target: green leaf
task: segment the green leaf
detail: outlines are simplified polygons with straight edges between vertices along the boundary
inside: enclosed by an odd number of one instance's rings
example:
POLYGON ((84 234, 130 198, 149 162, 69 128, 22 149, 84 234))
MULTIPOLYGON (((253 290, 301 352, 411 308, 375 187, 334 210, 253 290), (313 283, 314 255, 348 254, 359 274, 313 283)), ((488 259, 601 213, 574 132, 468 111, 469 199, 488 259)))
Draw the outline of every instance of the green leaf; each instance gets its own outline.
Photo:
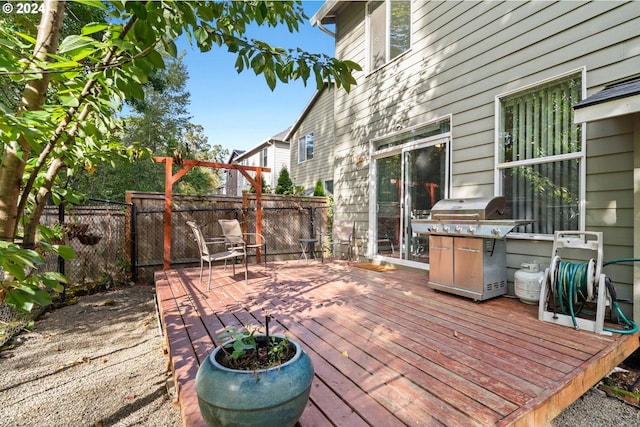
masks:
POLYGON ((165 67, 164 61, 161 55, 157 51, 153 50, 147 55, 147 57, 152 65, 156 68, 164 69, 165 67))
POLYGON ((31 312, 34 306, 34 304, 30 297, 21 292, 15 290, 11 290, 7 292, 5 302, 8 304, 13 306, 17 309, 24 312, 31 312))
POLYGON ((46 279, 55 281, 59 283, 68 283, 68 281, 66 277, 62 274, 57 272, 47 272, 43 274, 43 277, 48 278, 46 279))
POLYGON ((256 74, 259 74, 263 72, 265 65, 266 62, 263 54, 261 53, 257 53, 251 61, 251 66, 253 70, 256 74))
POLYGON ((64 259, 66 260, 70 260, 76 258, 76 254, 72 247, 65 245, 56 245, 55 248, 56 253, 64 259))
POLYGON ((89 23, 82 28, 82 35, 88 35, 95 34, 95 33, 107 30, 109 27, 109 25, 104 23, 89 23))
POLYGON ((274 71, 270 68, 265 68, 263 72, 263 74, 267 83, 267 84, 272 91, 275 89, 276 85, 276 77, 274 71))
POLYGON ((48 63, 47 62, 46 69, 50 70, 69 69, 74 69, 82 66, 81 65, 81 64, 76 61, 62 61, 58 62, 54 62, 48 63))
POLYGON ((96 0, 73 0, 77 3, 83 4, 92 7, 105 10, 107 9, 107 7, 102 1, 96 0))
POLYGON ((137 40, 142 42, 147 41, 149 34, 151 34, 148 27, 146 22, 141 20, 137 20, 133 27, 133 32, 137 40))
POLYGON ((197 42, 201 44, 205 43, 208 37, 208 34, 206 30, 201 27, 197 27, 193 32, 197 42))
POLYGON ((238 56, 237 60, 236 58, 235 67, 237 72, 239 73, 243 71, 245 62, 243 57, 242 56, 238 56))
POLYGON ((73 96, 61 96, 63 95, 59 96, 61 104, 66 107, 78 107, 79 103, 77 99, 73 96))
POLYGON ((144 3, 139 2, 135 1, 129 1, 125 3, 126 10, 131 11, 141 20, 146 20, 147 16, 147 11, 145 7, 144 3))
POLYGON ((23 266, 17 264, 12 262, 8 262, 3 264, 4 269, 7 271, 19 281, 21 281, 25 279, 26 275, 23 266))
POLYGON ((90 37, 77 35, 72 35, 65 38, 61 43, 58 50, 58 53, 65 53, 75 51, 75 50, 89 48, 89 47, 93 48, 94 44, 97 41, 90 37))
POLYGON ((16 291, 32 301, 42 306, 46 306, 51 304, 51 298, 49 294, 45 291, 34 285, 33 286, 23 285, 16 289, 16 291))
POLYGON ((176 44, 172 41, 174 40, 167 40, 169 41, 164 41, 163 44, 165 50, 171 57, 176 58, 177 56, 177 49, 176 44))

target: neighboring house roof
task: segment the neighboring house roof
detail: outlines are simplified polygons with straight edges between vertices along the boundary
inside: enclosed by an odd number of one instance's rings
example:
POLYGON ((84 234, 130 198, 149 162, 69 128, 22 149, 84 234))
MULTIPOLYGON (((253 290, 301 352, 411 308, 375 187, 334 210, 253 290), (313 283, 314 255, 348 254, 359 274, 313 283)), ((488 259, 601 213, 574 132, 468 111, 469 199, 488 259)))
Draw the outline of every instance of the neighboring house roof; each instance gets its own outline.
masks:
POLYGON ((240 162, 243 158, 249 157, 268 145, 275 142, 279 142, 289 144, 284 138, 287 134, 290 128, 288 128, 280 132, 248 150, 243 152, 234 159, 235 162, 240 162))
POLYGON ((605 86, 604 89, 588 97, 574 105, 575 115, 575 122, 579 123, 592 121, 640 112, 640 76, 635 78, 605 86))
POLYGON ((304 120, 315 104, 324 90, 329 86, 329 83, 325 82, 322 88, 315 91, 312 97, 292 126, 290 127, 288 131, 284 137, 284 140, 289 141, 291 137, 296 131, 304 120))
POLYGON ((232 164, 235 159, 243 153, 244 153, 244 150, 241 150, 233 149, 228 161, 227 160, 227 164, 232 164))

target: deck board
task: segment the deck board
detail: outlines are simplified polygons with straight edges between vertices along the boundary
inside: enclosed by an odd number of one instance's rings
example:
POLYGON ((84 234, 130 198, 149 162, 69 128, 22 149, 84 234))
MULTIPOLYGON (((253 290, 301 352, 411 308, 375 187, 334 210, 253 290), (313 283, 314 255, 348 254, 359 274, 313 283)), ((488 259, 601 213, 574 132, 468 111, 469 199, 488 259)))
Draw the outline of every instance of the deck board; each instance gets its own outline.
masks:
POLYGON ((467 299, 432 290, 426 286, 426 274, 400 270, 377 272, 340 262, 293 262, 271 263, 266 271, 262 266, 251 266, 248 283, 221 267, 214 268, 211 290, 199 282, 199 268, 156 272, 156 284, 161 320, 168 344, 184 426, 199 427, 204 425, 198 409, 194 383, 198 366, 218 342, 217 336, 228 326, 261 325, 266 314, 273 315, 271 333, 282 333, 300 342, 314 364, 315 374, 309 402, 299 422, 300 426, 510 426, 543 425, 558 414, 639 347, 637 334, 608 337, 538 321, 537 308, 504 296, 477 303, 467 299))

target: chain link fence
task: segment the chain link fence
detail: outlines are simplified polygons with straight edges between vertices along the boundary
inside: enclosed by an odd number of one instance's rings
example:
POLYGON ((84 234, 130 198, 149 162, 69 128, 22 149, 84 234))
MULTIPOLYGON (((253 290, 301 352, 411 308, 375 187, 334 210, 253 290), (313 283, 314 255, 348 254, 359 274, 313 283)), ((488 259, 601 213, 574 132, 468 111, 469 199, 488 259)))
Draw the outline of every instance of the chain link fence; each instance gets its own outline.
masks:
MULTIPOLYGON (((262 234, 267 244, 266 253, 268 261, 297 259, 301 253, 299 239, 315 236, 328 230, 328 207, 325 200, 301 200, 290 198, 281 198, 275 201, 267 199, 262 209, 262 234)), ((191 229, 187 226, 186 221, 194 221, 200 226, 206 238, 223 236, 218 219, 237 219, 245 231, 252 234, 256 229, 256 208, 243 206, 239 203, 220 202, 202 207, 178 202, 176 208, 172 209, 171 224, 171 268, 180 268, 199 264, 199 254, 191 229)), ((136 214, 138 237, 136 256, 137 274, 140 279, 149 281, 153 279, 153 273, 163 266, 164 230, 162 226, 164 219, 164 209, 137 209, 136 214)), ((255 262, 255 254, 249 254, 249 262, 255 262)))
POLYGON ((82 206, 48 207, 42 216, 41 223, 50 227, 60 228, 63 234, 62 243, 72 247, 76 254, 75 259, 64 261, 51 254, 46 255, 43 268, 47 271, 58 271, 65 274, 70 284, 76 285, 125 283, 131 280, 130 242, 128 236, 132 206, 130 204, 90 198, 88 203, 82 206))
MULTIPOLYGON (((71 246, 77 255, 74 259, 65 261, 53 254, 45 253, 44 264, 40 267, 40 271, 59 271, 67 277, 69 284, 65 287, 92 288, 109 287, 118 283, 125 283, 131 280, 130 247, 127 246, 127 231, 131 225, 129 221, 133 205, 105 200, 89 199, 88 203, 82 206, 47 206, 41 219, 41 224, 58 230, 61 237, 56 243, 71 246)), ((11 338, 22 330, 39 312, 24 313, 5 303, 0 303, 0 347, 4 346, 11 338)), ((58 298, 65 299, 66 292, 62 292, 58 298)))
MULTIPOLYGON (((122 283, 153 280, 153 273, 163 267, 164 227, 163 194, 136 193, 125 203, 91 198, 84 206, 50 206, 46 208, 40 224, 59 229, 61 236, 59 243, 68 245, 74 249, 77 257, 66 261, 52 254, 46 254, 42 271, 59 271, 69 279, 67 287, 104 289, 122 283)), ((221 236, 222 232, 218 223, 218 219, 237 219, 249 234, 256 231, 256 196, 246 195, 242 197, 201 197, 177 196, 174 200, 171 225, 171 267, 176 268, 199 265, 199 254, 191 231, 185 223, 190 220, 199 224, 207 237, 221 236)), ((267 196, 262 199, 262 233, 267 244, 267 261, 299 259, 301 252, 299 239, 319 238, 331 231, 331 212, 326 198, 267 196)), ((25 327, 35 314, 24 314, 3 302, 0 306, 0 347, 4 346, 9 339, 25 327)), ((250 255, 250 262, 255 262, 255 255, 250 255)), ((320 247, 325 248, 325 242, 320 242, 320 247)))

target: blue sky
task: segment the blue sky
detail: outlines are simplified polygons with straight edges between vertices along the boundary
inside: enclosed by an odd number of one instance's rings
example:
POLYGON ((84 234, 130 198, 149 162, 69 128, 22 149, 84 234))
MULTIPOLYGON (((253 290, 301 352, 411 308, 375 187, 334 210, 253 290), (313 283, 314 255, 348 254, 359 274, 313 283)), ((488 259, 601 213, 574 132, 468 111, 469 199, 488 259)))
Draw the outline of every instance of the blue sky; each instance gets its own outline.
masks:
MULTIPOLYGON (((198 52, 185 42, 181 47, 186 51, 185 61, 189 74, 187 88, 191 96, 190 114, 193 116, 192 123, 202 125, 210 145, 218 144, 230 151, 234 149, 247 150, 291 126, 308 103, 316 89, 315 78, 311 77, 305 88, 300 80, 286 84, 278 83, 273 93, 268 87, 263 76, 256 76, 252 70, 245 70, 239 75, 234 68, 236 56, 227 52, 224 48, 216 49, 204 54, 198 52)), ((334 57, 335 53, 334 39, 316 27, 312 27, 307 21, 298 33, 289 33, 286 27, 257 29, 249 33, 249 37, 265 41, 275 46, 290 48, 298 47, 313 53, 324 53, 334 57)), ((320 1, 304 1, 303 6, 306 14, 310 19, 324 2, 320 1)))

